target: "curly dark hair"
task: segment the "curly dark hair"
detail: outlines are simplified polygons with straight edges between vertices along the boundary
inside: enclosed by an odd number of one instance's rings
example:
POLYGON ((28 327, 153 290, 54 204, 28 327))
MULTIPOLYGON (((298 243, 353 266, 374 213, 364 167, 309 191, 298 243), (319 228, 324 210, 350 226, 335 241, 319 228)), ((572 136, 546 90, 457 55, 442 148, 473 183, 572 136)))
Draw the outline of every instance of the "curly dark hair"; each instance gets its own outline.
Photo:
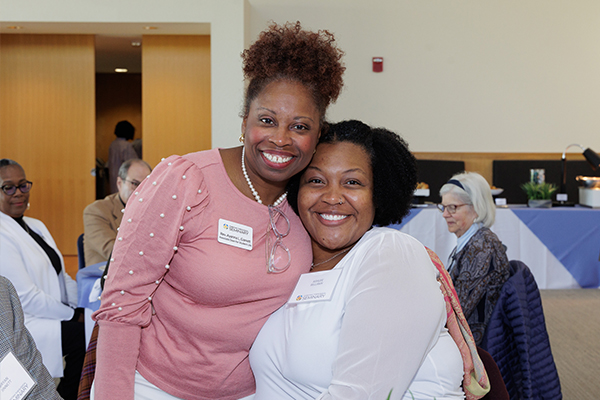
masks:
POLYGON ((325 30, 314 32, 303 30, 299 22, 282 25, 271 24, 268 29, 262 32, 254 43, 242 53, 244 77, 249 81, 245 96, 242 117, 247 117, 251 103, 269 83, 278 80, 287 80, 301 82, 311 91, 313 99, 323 122, 327 107, 339 97, 343 84, 342 76, 345 70, 341 60, 344 53, 336 46, 333 34, 325 30))
MULTIPOLYGON (((416 159, 409 150, 408 145, 399 135, 383 128, 373 128, 358 120, 349 120, 326 126, 320 138, 319 143, 330 143, 349 142, 362 147, 370 157, 373 175, 373 199, 375 207, 374 225, 383 226, 401 222, 404 216, 408 214, 417 182, 417 170, 416 159)), ((292 178, 288 184, 288 202, 294 210, 298 214, 298 194, 301 172, 292 178)))

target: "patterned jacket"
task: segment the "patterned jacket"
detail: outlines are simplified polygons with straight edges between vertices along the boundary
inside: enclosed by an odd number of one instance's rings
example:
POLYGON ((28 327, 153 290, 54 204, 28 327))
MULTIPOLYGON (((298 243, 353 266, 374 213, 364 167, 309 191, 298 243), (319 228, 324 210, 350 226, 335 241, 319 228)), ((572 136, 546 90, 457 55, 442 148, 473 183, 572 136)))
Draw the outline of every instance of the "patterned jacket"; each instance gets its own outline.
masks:
POLYGON ((36 382, 36 384, 25 399, 48 400, 62 399, 56 391, 54 382, 48 371, 43 365, 41 356, 29 331, 25 328, 22 308, 16 291, 10 281, 4 277, 0 275, 0 359, 3 359, 11 351, 36 382))
POLYGON ((480 345, 489 320, 499 297, 502 286, 510 276, 510 267, 504 246, 495 234, 489 228, 480 228, 461 250, 456 255, 456 262, 450 272, 462 309, 473 334, 476 344, 480 345))

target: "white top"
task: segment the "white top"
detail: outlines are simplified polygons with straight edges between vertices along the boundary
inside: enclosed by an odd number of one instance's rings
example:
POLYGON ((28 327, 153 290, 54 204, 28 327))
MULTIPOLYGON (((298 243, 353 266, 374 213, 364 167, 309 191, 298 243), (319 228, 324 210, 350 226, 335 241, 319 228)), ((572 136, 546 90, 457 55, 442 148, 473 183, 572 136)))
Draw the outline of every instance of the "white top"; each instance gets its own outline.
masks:
POLYGON ((24 216, 24 221, 30 228, 43 238, 46 243, 55 250, 61 261, 62 271, 58 275, 49 258, 40 245, 12 218, 0 211, 0 274, 10 280, 16 289, 22 306, 25 319, 25 325, 33 337, 36 344, 42 355, 44 365, 53 377, 63 377, 63 360, 61 342, 61 326, 60 322, 70 320, 74 314, 73 308, 77 306, 77 283, 65 272, 63 258, 46 226, 41 221, 24 216))
POLYGON ((391 399, 450 399, 465 399, 461 387, 463 372, 462 360, 458 349, 445 327, 446 317, 444 300, 436 278, 437 272, 422 244, 412 237, 391 228, 373 228, 364 235, 357 244, 334 268, 342 271, 330 301, 306 302, 295 305, 286 304, 271 316, 260 332, 250 352, 250 361, 256 379, 257 389, 254 400, 295 399, 385 400, 392 389, 391 399))

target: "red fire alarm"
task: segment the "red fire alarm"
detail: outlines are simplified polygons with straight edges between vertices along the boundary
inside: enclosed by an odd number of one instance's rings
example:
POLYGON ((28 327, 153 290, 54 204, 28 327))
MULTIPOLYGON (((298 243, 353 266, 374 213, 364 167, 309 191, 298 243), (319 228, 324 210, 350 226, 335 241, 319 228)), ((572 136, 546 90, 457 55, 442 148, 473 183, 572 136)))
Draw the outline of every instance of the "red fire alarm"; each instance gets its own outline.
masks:
POLYGON ((373 72, 382 72, 383 70, 383 57, 374 57, 372 58, 373 68, 373 72))

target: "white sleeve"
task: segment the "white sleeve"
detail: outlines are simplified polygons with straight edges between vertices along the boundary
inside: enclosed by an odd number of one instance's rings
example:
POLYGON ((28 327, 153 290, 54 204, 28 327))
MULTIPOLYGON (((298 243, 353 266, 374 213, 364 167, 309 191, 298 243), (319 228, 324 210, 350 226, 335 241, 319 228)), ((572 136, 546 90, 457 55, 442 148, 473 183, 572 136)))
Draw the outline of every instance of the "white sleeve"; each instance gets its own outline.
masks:
POLYGON ((333 365, 333 377, 328 390, 319 396, 318 400, 344 400, 387 399, 391 390, 393 399, 400 399, 408 388, 428 352, 435 344, 446 321, 444 300, 435 276, 435 269, 424 247, 416 240, 403 234, 395 235, 385 234, 382 241, 367 241, 356 258, 358 272, 346 301, 346 306, 340 333, 338 352, 333 365))
POLYGON ((69 305, 74 308, 78 308, 78 289, 76 281, 72 279, 70 275, 65 271, 63 263, 63 272, 65 283, 68 299, 69 305))
POLYGON ((26 268, 24 259, 21 255, 21 250, 15 240, 4 235, 0 249, 0 260, 2 260, 2 265, 0 269, 0 273, 11 281, 18 293, 24 313, 40 317, 61 320, 70 320, 74 314, 74 310, 41 290, 31 278, 26 268))

